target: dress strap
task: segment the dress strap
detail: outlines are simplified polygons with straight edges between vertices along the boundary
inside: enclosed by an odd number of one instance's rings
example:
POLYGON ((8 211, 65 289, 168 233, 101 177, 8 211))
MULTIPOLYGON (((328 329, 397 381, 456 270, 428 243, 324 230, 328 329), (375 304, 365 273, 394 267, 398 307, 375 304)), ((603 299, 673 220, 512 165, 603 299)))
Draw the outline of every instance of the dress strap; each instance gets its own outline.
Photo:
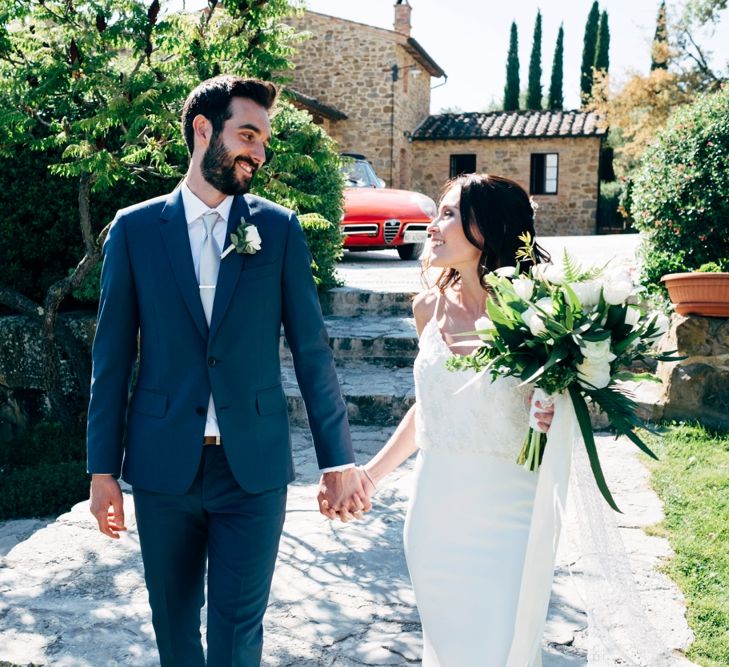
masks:
POLYGON ((439 289, 437 289, 436 296, 436 301, 433 315, 431 319, 435 321, 436 325, 440 315, 440 310, 443 294, 439 289))

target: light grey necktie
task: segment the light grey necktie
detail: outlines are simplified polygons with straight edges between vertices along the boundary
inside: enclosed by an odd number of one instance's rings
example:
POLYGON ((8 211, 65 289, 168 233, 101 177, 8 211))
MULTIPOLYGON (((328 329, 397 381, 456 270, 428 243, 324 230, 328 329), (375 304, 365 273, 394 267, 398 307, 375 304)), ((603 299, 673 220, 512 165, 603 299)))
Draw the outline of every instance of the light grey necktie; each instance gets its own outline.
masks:
POLYGON ((202 216, 205 234, 200 256, 199 279, 200 296, 208 325, 210 324, 215 296, 215 290, 217 282, 220 263, 220 254, 213 235, 213 229, 216 222, 220 219, 220 215, 214 211, 210 211, 202 216))

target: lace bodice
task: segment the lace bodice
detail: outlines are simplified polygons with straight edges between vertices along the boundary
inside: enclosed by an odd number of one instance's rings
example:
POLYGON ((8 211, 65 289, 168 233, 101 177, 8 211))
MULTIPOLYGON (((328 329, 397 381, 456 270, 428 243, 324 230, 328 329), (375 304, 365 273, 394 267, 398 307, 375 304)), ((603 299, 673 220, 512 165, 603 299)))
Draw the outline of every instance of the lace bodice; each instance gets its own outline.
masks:
POLYGON ((526 387, 517 389, 519 382, 516 378, 499 378, 492 380, 488 372, 476 377, 475 371, 448 371, 446 361, 452 354, 442 336, 435 315, 423 329, 419 344, 419 351, 414 364, 416 400, 416 442, 421 449, 445 449, 485 453, 515 462, 528 431, 528 414, 525 404, 526 387))

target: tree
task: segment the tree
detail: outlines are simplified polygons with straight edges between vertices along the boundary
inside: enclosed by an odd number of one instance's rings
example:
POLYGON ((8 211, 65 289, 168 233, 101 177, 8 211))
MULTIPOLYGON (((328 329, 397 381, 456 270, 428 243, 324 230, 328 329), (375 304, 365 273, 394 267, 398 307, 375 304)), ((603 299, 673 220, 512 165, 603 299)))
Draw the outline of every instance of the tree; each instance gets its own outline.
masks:
MULTIPOLYGON (((180 178, 188 160, 179 125, 179 112, 186 95, 199 81, 222 72, 270 79, 271 72, 289 70, 295 34, 280 21, 292 11, 287 0, 253 1, 209 0, 206 10, 192 14, 168 12, 155 0, 146 6, 138 0, 47 0, 0 0, 0 153, 11 158, 18 151, 56 152, 60 157, 49 171, 75 181, 78 194, 78 216, 83 242, 83 256, 70 274, 50 285, 42 305, 6 285, 0 285, 0 303, 39 323, 43 348, 44 386, 55 418, 70 426, 76 421, 61 388, 59 343, 71 359, 80 357, 73 348, 74 338, 57 317, 62 300, 72 291, 80 287, 98 263, 108 225, 91 217, 91 196, 119 183, 132 184, 150 174, 180 178)), ((83 398, 87 398, 88 375, 83 366, 75 372, 83 398)), ((292 185, 280 182, 280 189, 292 192, 292 185)), ((277 180, 270 170, 259 177, 277 180)))
POLYGON ((668 32, 666 10, 665 0, 662 0, 658 11, 655 32, 651 50, 651 70, 661 69, 668 70, 669 49, 668 40, 668 32))
POLYGON ((588 102, 591 94, 593 82, 593 69, 595 61, 600 14, 597 0, 595 0, 591 7, 586 24, 583 41, 583 48, 580 83, 581 97, 583 104, 588 102))
POLYGON ((541 78, 542 74, 541 57, 542 27, 542 22, 541 13, 538 9, 535 22, 529 68, 528 87, 526 102, 526 108, 533 110, 541 110, 542 106, 542 93, 541 78))
POLYGON ((648 75, 634 75, 619 91, 609 94, 608 77, 606 73, 598 73, 595 78, 595 84, 590 102, 585 109, 597 112, 610 128, 610 142, 615 148, 615 164, 618 175, 629 178, 643 153, 675 110, 692 100, 693 96, 691 89, 684 86, 678 74, 668 70, 659 69, 651 71, 648 75))
POLYGON ((701 43, 703 38, 713 35, 720 19, 720 12, 727 9, 727 0, 687 0, 682 14, 669 31, 675 36, 670 49, 670 59, 675 68, 680 70, 682 77, 689 82, 698 91, 714 91, 729 79, 729 70, 725 67, 722 72, 711 65, 711 55, 701 43))
POLYGON ((609 68, 609 57, 610 35, 607 11, 602 11, 600 18, 596 47, 594 67, 595 71, 600 71, 607 72, 609 68))
POLYGON ((563 25, 561 23, 558 33, 553 60, 548 102, 548 108, 551 110, 563 110, 563 77, 564 49, 563 45, 564 35, 563 25))
POLYGON ((513 21, 511 25, 510 36, 510 44, 507 58, 506 75, 506 83, 505 87, 503 109, 507 111, 519 110, 519 94, 520 90, 519 73, 518 40, 517 24, 513 21))

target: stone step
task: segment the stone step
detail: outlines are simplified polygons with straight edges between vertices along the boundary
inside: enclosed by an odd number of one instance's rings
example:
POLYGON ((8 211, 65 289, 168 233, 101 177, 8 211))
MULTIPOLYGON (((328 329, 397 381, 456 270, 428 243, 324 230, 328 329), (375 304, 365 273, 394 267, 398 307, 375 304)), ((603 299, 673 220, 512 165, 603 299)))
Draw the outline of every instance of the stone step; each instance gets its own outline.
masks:
MULTIPOLYGON (((405 414, 414 401, 414 387, 412 369, 408 367, 390 368, 363 362, 344 362, 337 365, 337 369, 343 396, 347 404, 349 421, 353 424, 365 424, 375 426, 395 426, 405 414)), ((291 422, 297 426, 307 425, 306 411, 296 379, 292 363, 287 360, 282 363, 282 380, 288 403, 291 422)))
MULTIPOLYGON (((360 360, 392 366, 411 367, 418 351, 418 344, 414 318, 401 315, 394 315, 386 317, 376 316, 337 317, 327 316, 325 320, 331 346, 338 363, 348 361, 360 360)), ((281 357, 282 361, 290 354, 284 337, 281 339, 281 357)))
POLYGON ((380 292, 344 287, 340 287, 319 295, 322 309, 325 315, 337 316, 382 315, 408 315, 412 313, 412 300, 415 293, 407 292, 380 292))

